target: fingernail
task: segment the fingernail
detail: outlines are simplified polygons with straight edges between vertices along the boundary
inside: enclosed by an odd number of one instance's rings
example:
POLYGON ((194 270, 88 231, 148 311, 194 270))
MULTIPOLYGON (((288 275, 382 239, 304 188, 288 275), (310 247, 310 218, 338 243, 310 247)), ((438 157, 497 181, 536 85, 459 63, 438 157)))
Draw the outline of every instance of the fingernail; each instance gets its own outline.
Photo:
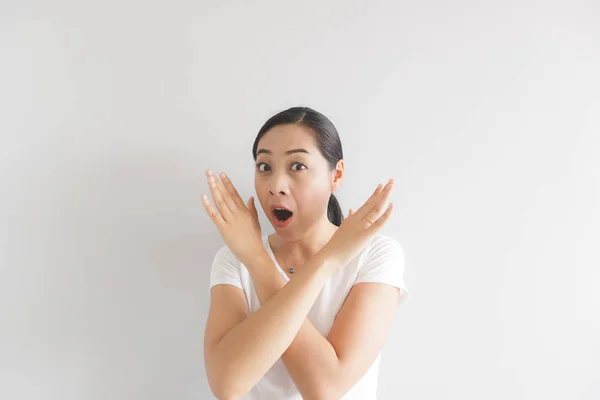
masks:
POLYGON ((223 172, 221 172, 220 177, 224 179, 227 177, 225 173, 223 172))
POLYGON ((212 172, 209 168, 206 172, 208 176, 212 176, 212 172))

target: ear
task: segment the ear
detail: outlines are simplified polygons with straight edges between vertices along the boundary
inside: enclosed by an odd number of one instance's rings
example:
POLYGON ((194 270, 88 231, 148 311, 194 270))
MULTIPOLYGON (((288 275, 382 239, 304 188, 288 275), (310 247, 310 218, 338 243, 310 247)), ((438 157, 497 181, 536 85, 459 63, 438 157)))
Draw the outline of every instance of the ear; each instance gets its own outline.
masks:
POLYGON ((336 167, 333 173, 333 177, 331 185, 331 189, 333 193, 334 192, 340 188, 343 181, 344 175, 344 167, 345 167, 343 158, 337 161, 336 167))

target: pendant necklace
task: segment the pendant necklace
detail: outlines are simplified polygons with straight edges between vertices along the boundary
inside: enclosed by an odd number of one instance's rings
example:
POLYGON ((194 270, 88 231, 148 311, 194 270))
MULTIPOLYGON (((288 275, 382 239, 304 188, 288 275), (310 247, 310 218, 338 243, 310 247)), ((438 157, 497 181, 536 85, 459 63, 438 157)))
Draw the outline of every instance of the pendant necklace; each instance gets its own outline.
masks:
POLYGON ((295 273, 295 269, 292 265, 292 267, 290 267, 288 271, 289 271, 290 274, 294 274, 295 273))

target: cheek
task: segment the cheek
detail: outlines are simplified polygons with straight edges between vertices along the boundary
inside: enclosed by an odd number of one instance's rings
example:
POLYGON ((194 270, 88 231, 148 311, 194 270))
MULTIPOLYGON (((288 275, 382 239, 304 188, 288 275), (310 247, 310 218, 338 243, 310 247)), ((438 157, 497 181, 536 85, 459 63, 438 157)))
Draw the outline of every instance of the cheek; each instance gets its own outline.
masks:
POLYGON ((254 183, 256 196, 255 201, 255 205, 257 208, 262 207, 266 214, 267 213, 265 207, 267 203, 268 199, 268 194, 265 189, 264 184, 258 177, 255 177, 255 181, 254 183))
POLYGON ((254 180, 254 184, 255 190, 257 194, 260 194, 259 191, 261 184, 260 185, 260 180, 255 176, 254 180))
POLYGON ((313 215, 318 216, 327 208, 328 202, 331 192, 328 186, 318 186, 314 184, 311 184, 301 188, 297 187, 294 196, 293 196, 296 203, 304 215, 313 215))

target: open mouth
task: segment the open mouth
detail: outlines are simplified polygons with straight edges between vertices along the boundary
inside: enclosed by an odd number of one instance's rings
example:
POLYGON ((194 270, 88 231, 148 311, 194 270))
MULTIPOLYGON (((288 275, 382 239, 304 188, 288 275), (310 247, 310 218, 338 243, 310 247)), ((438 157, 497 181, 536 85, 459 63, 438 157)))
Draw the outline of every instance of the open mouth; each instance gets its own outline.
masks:
POLYGON ((283 222, 288 220, 293 214, 292 212, 286 209, 278 208, 273 209, 273 213, 277 220, 283 222))

